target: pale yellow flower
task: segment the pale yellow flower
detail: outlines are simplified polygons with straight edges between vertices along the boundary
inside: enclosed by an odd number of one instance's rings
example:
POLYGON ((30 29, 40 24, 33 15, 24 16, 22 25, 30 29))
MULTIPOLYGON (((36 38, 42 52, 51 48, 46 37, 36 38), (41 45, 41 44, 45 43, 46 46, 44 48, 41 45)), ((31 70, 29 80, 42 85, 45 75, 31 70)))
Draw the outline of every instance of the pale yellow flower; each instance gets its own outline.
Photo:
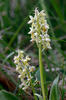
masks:
POLYGON ((43 10, 39 12, 37 8, 35 10, 34 18, 33 16, 29 16, 30 18, 30 22, 29 20, 28 24, 31 24, 30 30, 29 34, 31 34, 31 41, 35 41, 39 47, 39 44, 41 44, 44 49, 48 49, 47 48, 51 49, 50 42, 51 41, 49 35, 46 33, 48 33, 49 25, 47 24, 46 15, 44 11, 45 10, 43 10))
POLYGON ((16 65, 16 71, 19 73, 18 78, 20 78, 21 82, 21 85, 19 87, 25 90, 26 89, 30 86, 31 78, 32 80, 31 72, 34 72, 35 68, 34 66, 30 66, 29 63, 29 61, 32 59, 28 56, 29 55, 25 56, 23 51, 19 50, 18 51, 18 55, 14 57, 14 62, 16 65), (28 74, 29 72, 29 76, 28 74))

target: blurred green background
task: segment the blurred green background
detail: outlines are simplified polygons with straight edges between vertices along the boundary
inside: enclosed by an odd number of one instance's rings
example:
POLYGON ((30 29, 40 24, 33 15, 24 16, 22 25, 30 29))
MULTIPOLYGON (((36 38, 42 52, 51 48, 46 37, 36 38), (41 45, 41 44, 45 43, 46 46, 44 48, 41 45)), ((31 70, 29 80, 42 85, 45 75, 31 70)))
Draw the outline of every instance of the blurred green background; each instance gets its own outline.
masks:
MULTIPOLYGON (((49 82, 52 83, 55 77, 60 73, 62 73, 65 78, 64 74, 65 76, 66 74, 66 0, 0 0, 0 72, 2 71, 4 74, 6 76, 10 79, 16 84, 16 88, 17 88, 17 84, 19 84, 19 82, 16 82, 13 78, 17 76, 12 75, 15 68, 13 67, 15 67, 13 60, 14 55, 16 54, 16 50, 20 49, 25 51, 25 53, 27 53, 32 58, 31 63, 32 64, 36 66, 36 69, 39 68, 38 58, 38 49, 35 43, 32 43, 30 42, 31 36, 29 35, 28 34, 30 26, 30 25, 27 24, 29 20, 29 15, 34 15, 34 11, 36 7, 37 7, 39 11, 43 10, 44 9, 47 16, 47 20, 50 28, 48 32, 49 36, 50 34, 51 41, 51 45, 52 49, 50 50, 44 51, 44 50, 42 51, 43 55, 43 64, 45 68, 45 70, 49 69, 49 72, 46 73, 47 80, 48 84, 49 82), (6 73, 3 72, 4 70, 6 73), (14 68, 14 69, 12 69, 10 68, 14 68), (15 76, 13 77, 12 77, 10 76, 15 76), (53 70, 51 69, 54 68, 53 70)), ((39 81, 39 69, 36 71, 36 75, 38 78, 39 81)), ((0 84, 0 89, 3 89, 3 84, 0 84)), ((65 82, 63 85, 66 84, 65 82)), ((15 91, 14 94, 16 93, 15 91)), ((5 80, 7 80, 6 78, 5 80)), ((5 85, 7 85, 6 83, 5 85)), ((62 95, 64 95, 63 93, 62 95)), ((61 76, 62 78, 62 75, 61 76)))
POLYGON ((47 19, 50 27, 49 32, 48 32, 51 38, 51 42, 52 50, 50 51, 46 50, 48 51, 44 52, 45 59, 43 58, 48 65, 49 67, 51 63, 54 67, 61 67, 66 64, 65 60, 66 56, 66 18, 66 10, 65 3, 66 5, 66 0, 0 0, 0 62, 1 64, 5 64, 9 65, 14 66, 13 61, 13 55, 15 51, 15 50, 20 49, 25 50, 31 56, 36 58, 36 62, 33 57, 33 60, 32 58, 33 64, 34 62, 37 66, 38 62, 37 60, 38 58, 38 50, 36 44, 32 45, 34 44, 30 42, 30 35, 28 35, 29 29, 30 26, 27 23, 29 19, 29 15, 33 15, 34 13, 34 9, 37 7, 39 11, 43 9, 44 9, 47 15, 47 19), (49 54, 49 58, 48 56, 49 54))

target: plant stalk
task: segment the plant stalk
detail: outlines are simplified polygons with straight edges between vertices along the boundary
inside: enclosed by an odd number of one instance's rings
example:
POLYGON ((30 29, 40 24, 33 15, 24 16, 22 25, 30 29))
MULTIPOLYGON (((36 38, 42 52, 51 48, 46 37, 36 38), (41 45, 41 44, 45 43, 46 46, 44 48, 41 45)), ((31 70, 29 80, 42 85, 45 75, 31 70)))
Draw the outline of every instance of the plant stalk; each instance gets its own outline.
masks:
POLYGON ((44 78, 43 73, 43 69, 42 60, 42 56, 41 45, 39 47, 39 63, 40 69, 40 73, 41 85, 42 92, 43 98, 43 100, 46 100, 45 91, 44 84, 44 80, 43 76, 44 78))
MULTIPOLYGON (((34 99, 37 100, 37 98, 35 94, 35 91, 34 86, 32 82, 32 79, 30 83, 31 84, 32 92, 33 90, 34 99)), ((28 70, 27 69, 27 73, 30 80, 30 74, 28 70)))

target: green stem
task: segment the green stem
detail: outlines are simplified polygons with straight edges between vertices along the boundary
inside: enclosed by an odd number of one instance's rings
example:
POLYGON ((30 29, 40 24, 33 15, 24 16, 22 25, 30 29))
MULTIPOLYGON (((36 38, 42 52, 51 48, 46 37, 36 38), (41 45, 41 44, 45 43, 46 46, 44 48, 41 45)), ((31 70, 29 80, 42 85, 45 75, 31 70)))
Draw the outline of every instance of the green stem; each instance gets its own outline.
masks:
POLYGON ((31 80, 31 85, 34 97, 35 100, 37 100, 37 98, 35 94, 35 90, 32 82, 31 80))
MULTIPOLYGON (((32 82, 32 79, 30 83, 31 84, 32 92, 33 90, 34 99, 37 100, 37 98, 35 94, 35 91, 34 86, 32 82)), ((28 70, 27 69, 27 73, 30 80, 30 74, 28 70)))
POLYGON ((43 100, 46 100, 45 92, 44 83, 43 72, 42 59, 42 55, 41 46, 40 44, 39 51, 39 60, 40 72, 41 84, 42 93, 43 97, 43 100))

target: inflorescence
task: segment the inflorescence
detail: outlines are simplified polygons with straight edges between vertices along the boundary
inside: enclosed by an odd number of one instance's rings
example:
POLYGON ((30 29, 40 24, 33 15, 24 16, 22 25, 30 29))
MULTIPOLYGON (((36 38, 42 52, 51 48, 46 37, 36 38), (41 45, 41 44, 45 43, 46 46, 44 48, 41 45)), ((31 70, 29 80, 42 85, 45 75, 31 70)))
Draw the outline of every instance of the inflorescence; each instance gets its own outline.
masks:
POLYGON ((41 43, 43 49, 49 49, 47 48, 51 49, 50 42, 51 41, 48 34, 46 33, 48 33, 49 25, 47 24, 46 15, 44 11, 45 10, 43 10, 39 12, 36 7, 35 12, 34 18, 33 16, 29 16, 30 18, 30 22, 29 20, 28 24, 31 24, 30 30, 29 34, 31 34, 31 41, 35 41, 35 43, 36 41, 38 48, 41 43))
POLYGON ((30 86, 32 78, 33 78, 31 74, 31 73, 35 71, 35 67, 34 66, 30 66, 29 63, 29 61, 32 59, 28 56, 25 56, 24 52, 20 50, 18 50, 18 55, 14 57, 14 62, 16 65, 16 71, 19 73, 18 78, 20 78, 21 82, 21 85, 19 87, 25 90, 30 86))

